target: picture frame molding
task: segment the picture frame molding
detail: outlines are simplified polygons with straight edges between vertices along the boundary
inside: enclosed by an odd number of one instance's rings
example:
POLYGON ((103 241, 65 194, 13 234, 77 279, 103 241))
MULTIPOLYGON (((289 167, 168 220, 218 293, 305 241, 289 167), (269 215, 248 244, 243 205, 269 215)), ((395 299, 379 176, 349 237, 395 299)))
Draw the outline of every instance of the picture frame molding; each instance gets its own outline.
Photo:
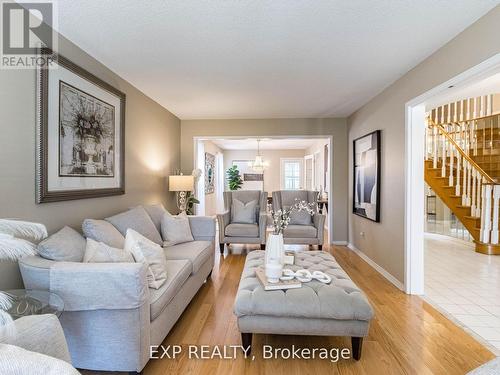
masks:
POLYGON ((376 130, 371 132, 357 138, 353 140, 353 146, 352 177, 352 213, 360 217, 364 218, 373 222, 380 223, 380 205, 381 165, 381 130, 376 130), (355 145, 357 141, 370 135, 374 135, 374 133, 377 137, 377 180, 376 184, 377 190, 376 197, 377 201, 376 208, 376 216, 374 220, 364 215, 362 215, 356 211, 355 202, 356 186, 355 163, 356 153, 356 149, 355 145))
POLYGON ((120 151, 119 155, 120 159, 120 178, 118 187, 108 188, 48 191, 48 96, 49 76, 50 68, 44 68, 42 67, 37 69, 37 136, 36 143, 37 145, 36 156, 37 163, 36 168, 36 203, 44 203, 121 195, 125 194, 125 118, 126 96, 124 93, 63 56, 54 52, 47 48, 40 48, 39 53, 47 56, 51 56, 56 63, 75 74, 118 97, 120 101, 120 151))

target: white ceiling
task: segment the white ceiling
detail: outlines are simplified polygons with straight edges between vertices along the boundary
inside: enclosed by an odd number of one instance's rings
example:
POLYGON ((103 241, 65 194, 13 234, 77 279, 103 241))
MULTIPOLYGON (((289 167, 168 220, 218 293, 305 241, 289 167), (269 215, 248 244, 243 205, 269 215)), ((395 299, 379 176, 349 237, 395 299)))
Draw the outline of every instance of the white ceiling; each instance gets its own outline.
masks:
MULTIPOLYGON (((304 150, 317 144, 318 142, 327 141, 327 139, 304 139, 292 138, 280 139, 262 138, 260 144, 260 150, 286 150, 297 149, 304 150)), ((210 139, 210 141, 217 145, 220 148, 224 150, 257 150, 257 138, 247 138, 245 139, 210 139)))
POLYGON ((350 114, 499 3, 500 0, 346 0, 342 1, 324 0, 227 0, 223 1, 181 0, 84 0, 58 0, 58 24, 61 33, 182 119, 207 118, 256 118, 345 116, 350 114))

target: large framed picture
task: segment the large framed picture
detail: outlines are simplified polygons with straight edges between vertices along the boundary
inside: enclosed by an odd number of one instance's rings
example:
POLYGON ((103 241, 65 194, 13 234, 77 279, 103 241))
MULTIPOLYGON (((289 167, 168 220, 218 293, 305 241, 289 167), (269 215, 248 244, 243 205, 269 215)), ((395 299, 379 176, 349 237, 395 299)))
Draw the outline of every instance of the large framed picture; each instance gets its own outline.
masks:
POLYGON ((353 141, 353 213, 376 222, 380 222, 380 129, 353 141))
POLYGON ((125 94, 62 56, 54 53, 53 56, 56 66, 49 68, 39 68, 37 80, 38 110, 37 135, 38 144, 37 155, 37 202, 41 203, 125 194, 124 158, 125 114, 125 94))

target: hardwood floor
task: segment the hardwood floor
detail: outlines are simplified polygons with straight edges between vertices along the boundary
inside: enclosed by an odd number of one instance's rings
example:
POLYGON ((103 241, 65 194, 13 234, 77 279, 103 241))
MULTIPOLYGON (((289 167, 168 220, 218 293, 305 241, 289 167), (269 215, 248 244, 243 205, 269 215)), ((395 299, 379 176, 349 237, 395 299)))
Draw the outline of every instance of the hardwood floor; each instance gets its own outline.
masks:
POLYGON ((340 359, 337 363, 318 359, 314 360, 296 359, 292 360, 262 359, 262 345, 271 345, 275 347, 296 347, 319 348, 350 348, 350 339, 341 337, 315 337, 272 335, 254 335, 252 352, 256 360, 245 359, 242 353, 235 359, 188 359, 187 345, 207 345, 211 347, 226 345, 241 345, 240 336, 233 313, 233 304, 246 254, 245 248, 234 248, 244 254, 233 254, 220 258, 218 253, 212 277, 198 293, 163 343, 165 345, 183 345, 184 351, 175 359, 152 359, 143 371, 144 375, 189 374, 268 374, 277 375, 338 373, 371 375, 376 374, 463 374, 495 357, 492 353, 420 298, 403 294, 354 253, 345 247, 325 246, 323 250, 331 252, 357 285, 365 292, 375 310, 375 317, 372 322, 369 335, 363 342, 363 353, 360 361, 340 359))

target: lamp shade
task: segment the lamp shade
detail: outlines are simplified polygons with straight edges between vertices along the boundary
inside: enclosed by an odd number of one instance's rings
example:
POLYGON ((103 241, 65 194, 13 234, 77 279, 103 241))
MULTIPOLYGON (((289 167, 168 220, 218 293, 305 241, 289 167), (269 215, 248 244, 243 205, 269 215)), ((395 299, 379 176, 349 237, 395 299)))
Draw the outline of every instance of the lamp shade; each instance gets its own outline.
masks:
POLYGON ((194 177, 191 175, 171 175, 173 176, 169 176, 169 191, 193 191, 194 189, 194 177))

